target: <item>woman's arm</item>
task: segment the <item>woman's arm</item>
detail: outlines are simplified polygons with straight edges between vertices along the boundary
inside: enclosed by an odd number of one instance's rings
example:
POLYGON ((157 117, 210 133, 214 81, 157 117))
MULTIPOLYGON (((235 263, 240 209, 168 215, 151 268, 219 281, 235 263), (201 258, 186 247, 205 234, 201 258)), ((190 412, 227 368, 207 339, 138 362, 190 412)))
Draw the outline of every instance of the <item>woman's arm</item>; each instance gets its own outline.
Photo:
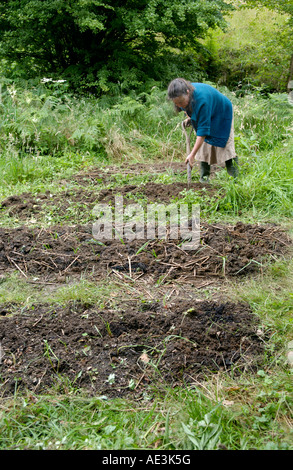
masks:
POLYGON ((191 168, 194 164, 195 157, 198 150, 199 150, 203 143, 205 139, 205 136, 197 136, 195 144, 192 150, 188 156, 187 157, 185 161, 186 165, 189 162, 191 166, 191 168))

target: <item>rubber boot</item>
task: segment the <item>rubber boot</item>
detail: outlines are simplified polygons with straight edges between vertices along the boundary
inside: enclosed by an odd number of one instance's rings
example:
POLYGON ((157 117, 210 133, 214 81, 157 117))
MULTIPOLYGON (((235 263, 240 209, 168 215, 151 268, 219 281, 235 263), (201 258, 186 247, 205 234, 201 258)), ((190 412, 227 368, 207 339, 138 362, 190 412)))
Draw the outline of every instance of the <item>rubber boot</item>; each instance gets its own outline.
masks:
POLYGON ((229 175, 235 178, 237 178, 239 172, 238 165, 238 157, 236 156, 235 158, 228 160, 225 163, 227 171, 229 175))
POLYGON ((200 181, 201 183, 205 183, 209 182, 210 170, 210 165, 206 162, 200 162, 200 181))

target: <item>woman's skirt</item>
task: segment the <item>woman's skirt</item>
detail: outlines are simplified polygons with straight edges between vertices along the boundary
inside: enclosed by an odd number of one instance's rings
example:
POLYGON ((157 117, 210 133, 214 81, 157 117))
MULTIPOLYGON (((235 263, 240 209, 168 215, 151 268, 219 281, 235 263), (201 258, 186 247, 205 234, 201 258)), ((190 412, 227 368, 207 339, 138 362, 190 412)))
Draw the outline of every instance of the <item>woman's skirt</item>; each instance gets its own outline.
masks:
POLYGON ((216 164, 221 164, 231 159, 236 157, 234 138, 234 121, 232 121, 231 129, 229 138, 225 147, 223 148, 214 146, 204 142, 196 154, 195 160, 201 162, 205 162, 211 165, 216 164))

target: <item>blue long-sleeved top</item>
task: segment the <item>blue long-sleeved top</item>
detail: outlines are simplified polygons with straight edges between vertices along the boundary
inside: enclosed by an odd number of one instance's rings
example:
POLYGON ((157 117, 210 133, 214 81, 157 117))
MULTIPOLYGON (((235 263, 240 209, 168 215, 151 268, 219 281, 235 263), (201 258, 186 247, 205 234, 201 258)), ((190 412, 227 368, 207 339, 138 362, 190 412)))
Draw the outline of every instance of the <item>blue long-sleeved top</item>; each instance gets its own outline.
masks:
POLYGON ((198 136, 206 136, 205 141, 211 145, 224 148, 228 140, 230 133, 233 116, 233 108, 230 100, 216 89, 209 85, 201 83, 192 83, 194 90, 191 102, 192 113, 185 110, 191 118, 192 125, 194 128, 198 136))

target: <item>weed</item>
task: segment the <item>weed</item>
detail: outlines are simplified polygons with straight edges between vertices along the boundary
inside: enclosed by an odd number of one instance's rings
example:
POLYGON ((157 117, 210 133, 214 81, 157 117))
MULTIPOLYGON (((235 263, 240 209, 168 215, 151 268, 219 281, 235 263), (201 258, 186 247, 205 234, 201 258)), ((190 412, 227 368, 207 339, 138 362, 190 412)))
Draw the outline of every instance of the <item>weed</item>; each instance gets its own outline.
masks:
POLYGON ((203 420, 197 421, 191 419, 187 425, 183 423, 182 424, 183 429, 188 439, 192 444, 192 449, 197 450, 216 450, 220 442, 221 426, 220 421, 216 424, 212 422, 213 409, 212 411, 204 415, 203 420))
POLYGON ((47 340, 44 340, 44 348, 45 348, 44 352, 44 356, 47 357, 51 365, 53 370, 56 372, 58 372, 59 366, 59 359, 55 354, 52 349, 47 340), (57 362, 57 366, 56 364, 57 362))

